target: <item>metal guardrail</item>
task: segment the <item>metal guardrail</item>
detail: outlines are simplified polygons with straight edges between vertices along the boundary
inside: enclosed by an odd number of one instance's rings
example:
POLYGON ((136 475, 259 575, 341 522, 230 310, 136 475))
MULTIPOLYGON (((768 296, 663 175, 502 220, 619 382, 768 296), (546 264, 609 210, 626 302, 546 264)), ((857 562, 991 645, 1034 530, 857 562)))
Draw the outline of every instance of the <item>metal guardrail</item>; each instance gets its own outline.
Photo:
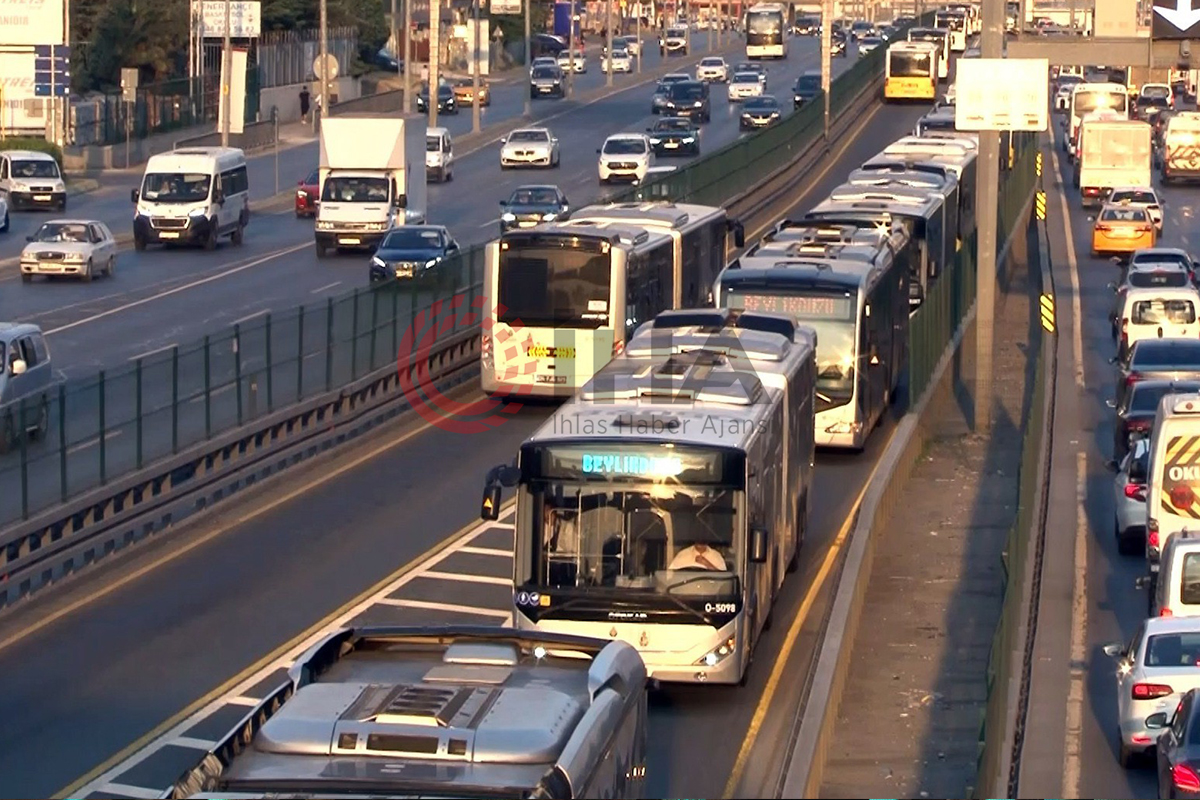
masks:
MULTIPOLYGON (((244 124, 243 133, 230 133, 229 146, 248 152, 273 146, 276 142, 278 127, 274 119, 244 124)), ((221 145, 221 131, 214 132, 186 138, 175 141, 173 148, 177 150, 186 147, 216 147, 221 145)))

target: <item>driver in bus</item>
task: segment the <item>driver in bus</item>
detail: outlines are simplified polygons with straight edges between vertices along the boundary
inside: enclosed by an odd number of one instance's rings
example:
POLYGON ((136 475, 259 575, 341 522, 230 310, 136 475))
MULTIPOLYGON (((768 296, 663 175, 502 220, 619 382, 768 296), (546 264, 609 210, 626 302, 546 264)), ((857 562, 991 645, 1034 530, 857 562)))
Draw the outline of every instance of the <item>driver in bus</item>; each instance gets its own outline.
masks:
POLYGON ((678 552, 672 560, 668 568, 669 570, 698 569, 717 571, 727 571, 726 563, 722 555, 716 550, 701 542, 696 542, 678 552))

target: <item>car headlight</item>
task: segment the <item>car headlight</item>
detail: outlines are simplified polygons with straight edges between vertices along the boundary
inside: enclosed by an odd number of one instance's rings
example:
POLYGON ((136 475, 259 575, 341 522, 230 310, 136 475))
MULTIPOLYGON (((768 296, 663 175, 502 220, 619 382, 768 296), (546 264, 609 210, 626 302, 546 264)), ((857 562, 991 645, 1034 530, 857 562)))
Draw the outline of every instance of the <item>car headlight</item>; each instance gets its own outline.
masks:
POLYGON ((743 120, 744 119, 749 120, 751 117, 750 113, 744 113, 741 115, 743 120))
POLYGON ((735 637, 731 637, 707 653, 695 662, 695 666, 703 666, 714 667, 734 652, 736 642, 735 637))
POLYGON ((515 221, 516 217, 514 213, 506 212, 500 217, 502 221, 510 222, 515 221))
POLYGON ((543 215, 542 219, 547 222, 556 220, 556 213, 548 213, 543 215))
POLYGON ((661 144, 661 139, 655 138, 651 138, 650 141, 652 145, 656 145, 661 144))
POLYGON ((386 262, 385 262, 377 256, 373 256, 370 262, 372 266, 377 266, 381 268, 386 268, 386 262))
POLYGON ((776 111, 775 111, 771 113, 771 118, 777 118, 780 116, 780 112, 776 111))
POLYGON ((442 259, 438 257, 429 260, 424 264, 426 269, 432 268, 438 264, 442 259))
POLYGON ((686 144, 690 144, 695 142, 695 137, 685 137, 683 138, 682 139, 682 143, 686 144))
POLYGON ((702 101, 695 101, 693 105, 693 107, 698 108, 702 107, 703 104, 702 101))
POLYGON ((333 228, 333 224, 331 222, 321 221, 316 222, 316 228, 319 230, 330 230, 333 228))

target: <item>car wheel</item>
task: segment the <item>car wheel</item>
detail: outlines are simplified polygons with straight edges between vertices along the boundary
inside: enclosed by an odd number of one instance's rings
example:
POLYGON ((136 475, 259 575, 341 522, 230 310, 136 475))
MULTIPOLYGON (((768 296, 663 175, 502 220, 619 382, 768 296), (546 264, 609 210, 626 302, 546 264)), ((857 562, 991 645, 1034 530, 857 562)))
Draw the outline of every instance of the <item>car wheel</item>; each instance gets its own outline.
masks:
POLYGON ((0 424, 0 455, 10 452, 15 446, 17 442, 15 426, 15 423, 11 412, 8 412, 0 424))
POLYGON ((81 280, 84 282, 91 282, 94 276, 93 267, 93 263, 90 258, 85 266, 85 272, 81 276, 81 280))
POLYGON ((23 283, 31 283, 33 278, 33 274, 22 272, 21 277, 23 283))
POLYGON ((233 244, 239 246, 243 244, 245 226, 240 220, 230 237, 233 244))
POLYGON ((105 271, 105 277, 111 278, 115 276, 115 256, 111 256, 107 264, 105 271))
POLYGON ((49 401, 43 396, 38 412, 37 420, 31 436, 32 440, 44 440, 49 427, 49 401))
POLYGON ((217 228, 215 224, 211 224, 209 231, 209 233, 204 242, 204 249, 210 251, 216 250, 217 244, 217 228))
MULTIPOLYGON (((1118 762, 1123 769, 1131 769, 1134 765, 1135 755, 1130 748, 1126 745, 1122 739, 1119 745, 1118 762)), ((1120 732, 1118 729, 1118 736, 1120 736, 1120 732)))
POLYGON ((0 222, 0 232, 6 232, 9 230, 10 222, 9 214, 7 210, 6 210, 3 218, 0 222))
POLYGON ((146 248, 146 242, 144 238, 135 234, 134 239, 134 243, 135 251, 139 252, 143 252, 146 248))

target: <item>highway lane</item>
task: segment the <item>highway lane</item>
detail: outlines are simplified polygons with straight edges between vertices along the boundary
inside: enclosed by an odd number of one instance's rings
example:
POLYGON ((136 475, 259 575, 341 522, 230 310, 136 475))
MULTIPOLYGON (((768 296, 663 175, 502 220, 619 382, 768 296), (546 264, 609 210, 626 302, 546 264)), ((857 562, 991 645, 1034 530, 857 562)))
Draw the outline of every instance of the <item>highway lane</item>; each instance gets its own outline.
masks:
MULTIPOLYGON (((48 334, 57 371, 74 380, 64 405, 65 437, 59 434, 57 399, 50 408, 51 432, 46 441, 30 445, 24 491, 29 499, 0 509, 0 525, 17 518, 25 502, 35 510, 59 501, 63 485, 60 441, 70 452, 66 481, 71 494, 100 483, 102 457, 110 478, 203 438, 207 431, 225 429, 294 399, 299 385, 307 396, 394 361, 413 307, 410 295, 344 297, 350 288, 367 284, 366 256, 358 253, 318 260, 311 246, 311 223, 284 212, 258 220, 258 232, 241 247, 225 246, 215 252, 154 250, 124 254, 113 281, 12 283, 0 296, 0 319, 17 318, 40 325, 48 334), (359 329, 374 318, 379 335, 373 353, 366 336, 354 341, 356 301, 359 329), (107 433, 102 454, 98 372, 106 369, 103 418, 107 433), (271 397, 267 397, 265 325, 271 326, 271 397), (139 389, 134 364, 142 360, 140 405, 143 424, 139 439, 139 389), (335 356, 327 360, 322 353, 327 335, 335 342, 335 356), (303 367, 297 367, 299 333, 305 338, 303 367), (238 366, 235 355, 241 359, 242 389, 233 386, 238 366), (207 369, 202 348, 203 336, 211 336, 207 369), (232 341, 235 323, 239 333, 238 346, 232 341), (180 349, 178 367, 173 362, 175 347, 180 349), (169 410, 180 397, 179 412, 169 410)), ((576 209, 624 189, 598 185, 595 151, 612 132, 645 129, 651 122, 648 87, 573 111, 549 124, 563 143, 561 167, 554 170, 499 170, 497 148, 491 147, 460 160, 455 181, 430 186, 431 204, 464 246, 489 241, 498 234, 498 203, 523 183, 552 181, 562 187, 576 209)), ((713 118, 702 130, 702 154, 738 137, 738 106, 727 102, 724 86, 713 89, 713 118)), ((804 55, 768 65, 769 89, 785 99, 796 74, 816 62, 811 46, 804 55)), ((0 485, 22 498, 19 456, 0 457, 0 485)), ((838 59, 837 68, 844 71, 851 59, 838 59)), ((686 163, 687 159, 662 159, 660 163, 686 163)), ((466 275, 452 287, 469 285, 466 275)))
MULTIPOLYGON (((0 751, 0 795, 45 796, 76 778, 360 593, 473 519, 485 469, 512 458, 518 443, 550 412, 546 405, 522 408, 507 425, 469 438, 437 429, 421 431, 392 450, 372 453, 403 434, 383 431, 366 443, 289 474, 287 480, 238 499, 209 518, 167 540, 152 543, 32 603, 0 624, 0 642, 17 632, 24 638, 0 647, 0 669, 8 675, 10 691, 0 700, 0 718, 7 747, 0 751), (155 560, 177 552, 175 560, 155 565, 155 560), (89 601, 95 590, 109 593, 89 601)), ((812 524, 800 571, 789 578, 745 690, 687 687, 667 691, 654 702, 652 739, 653 793, 657 796, 717 796, 728 777, 739 746, 752 728, 758 739, 746 772, 751 781, 771 750, 786 740, 787 718, 779 713, 801 689, 826 594, 809 590, 829 573, 828 550, 891 432, 885 423, 862 456, 822 455, 819 460, 812 524), (792 659, 778 667, 774 663, 783 641, 790 638, 792 659), (773 687, 764 717, 755 705, 768 682, 773 687), (802 626, 789 628, 802 603, 809 610, 802 626)), ((796 197, 802 211, 821 199, 853 169, 913 127, 921 108, 886 108, 863 120, 864 133, 844 144, 812 178, 812 190, 796 197)), ((455 583, 449 595, 426 595, 423 602, 453 602, 495 611, 495 597, 483 601, 455 583)), ((412 605, 400 618, 414 623, 447 619, 412 605)), ((486 567, 460 564, 454 570, 466 574, 486 567)))
MULTIPOLYGON (((1082 313, 1081 324, 1085 390, 1079 404, 1084 413, 1076 430, 1055 433, 1071 440, 1069 448, 1082 447, 1085 464, 1080 489, 1087 529, 1085 653, 1086 657, 1078 775, 1079 797, 1157 798, 1152 759, 1139 768, 1124 770, 1117 761, 1116 662, 1102 652, 1103 645, 1116 641, 1127 642, 1146 614, 1146 591, 1135 588, 1135 579, 1145 573, 1144 557, 1119 555, 1114 537, 1113 475, 1104 464, 1112 455, 1114 413, 1104 405, 1113 396, 1116 372, 1108 359, 1116 352, 1107 317, 1113 295, 1105 284, 1118 279, 1121 271, 1108 260, 1091 258, 1091 214, 1080 208, 1078 191, 1071 188, 1070 166, 1056 148, 1056 162, 1046 162, 1059 168, 1070 210, 1069 230, 1074 250, 1073 263, 1055 266, 1056 280, 1062 283, 1073 269, 1078 279, 1082 313)), ((1195 188, 1157 185, 1164 203, 1164 229, 1160 244, 1195 249, 1195 217, 1199 210, 1195 188)), ((1059 229, 1051 234, 1063 237, 1061 206, 1050 195, 1051 224, 1059 229)), ((1054 709, 1032 710, 1030 714, 1057 713, 1054 709)), ((1059 391, 1078 391, 1060 382, 1059 391)), ((1063 346, 1070 346, 1070 337, 1064 337, 1063 346)), ((1075 742, 1067 741, 1068 752, 1075 742)))

